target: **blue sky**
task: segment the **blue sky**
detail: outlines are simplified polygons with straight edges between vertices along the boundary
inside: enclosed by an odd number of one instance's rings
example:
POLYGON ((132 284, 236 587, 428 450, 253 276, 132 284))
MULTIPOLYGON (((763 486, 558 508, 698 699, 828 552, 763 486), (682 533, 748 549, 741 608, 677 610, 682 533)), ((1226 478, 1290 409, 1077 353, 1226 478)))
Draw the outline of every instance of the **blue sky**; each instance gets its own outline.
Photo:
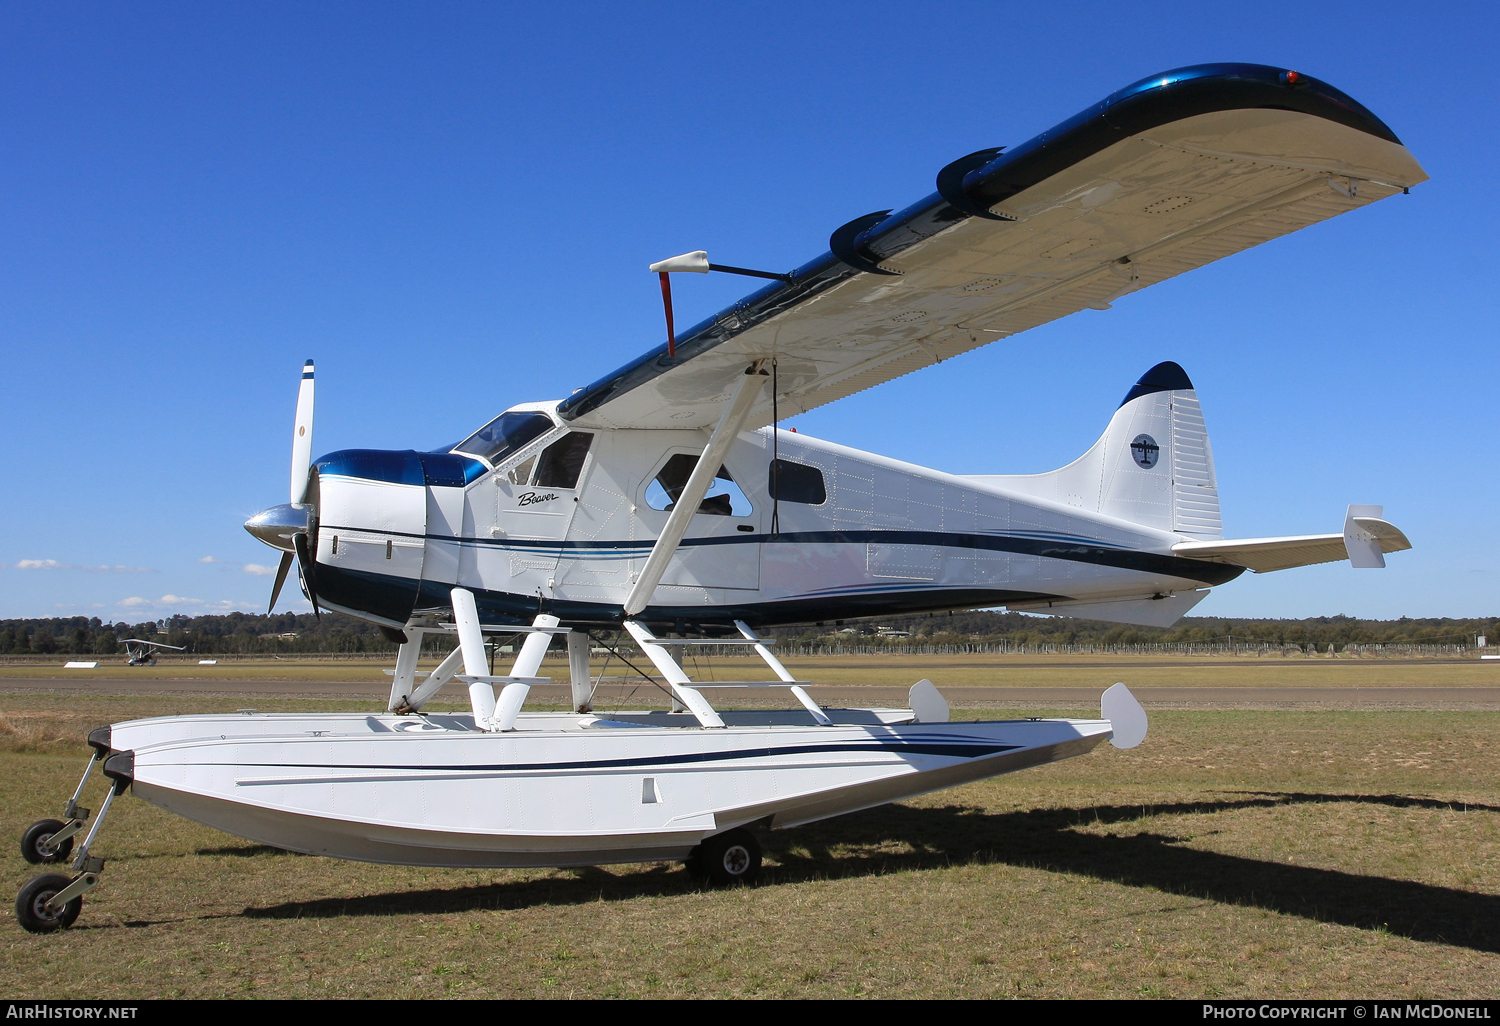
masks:
MULTIPOLYGON (((135 620, 184 610, 263 609, 274 555, 241 530, 244 518, 284 499, 299 365, 315 357, 319 380, 315 447, 431 447, 456 439, 512 403, 561 396, 656 344, 663 328, 651 260, 698 247, 731 264, 787 269, 823 251, 830 230, 865 211, 901 206, 930 191, 938 167, 984 145, 1016 144, 1149 73, 1203 61, 1253 61, 1300 69, 1344 89, 1388 122, 1433 177, 1421 188, 1128 297, 1107 312, 1088 311, 798 418, 799 430, 954 472, 1036 472, 1070 461, 1094 441, 1130 383, 1159 359, 1179 360, 1198 384, 1215 449, 1227 532, 1238 537, 1339 530, 1347 502, 1380 502, 1417 545, 1380 572, 1329 566, 1241 579, 1211 596, 1196 612, 1234 616, 1495 615, 1496 503, 1497 125, 1490 81, 1500 16, 1490 4, 1196 3, 653 4, 9 3, 0 9, 0 358, 6 398, 0 406, 0 616, 88 615, 135 620)), ((718 276, 678 284, 678 324, 688 324, 749 290, 718 276)))

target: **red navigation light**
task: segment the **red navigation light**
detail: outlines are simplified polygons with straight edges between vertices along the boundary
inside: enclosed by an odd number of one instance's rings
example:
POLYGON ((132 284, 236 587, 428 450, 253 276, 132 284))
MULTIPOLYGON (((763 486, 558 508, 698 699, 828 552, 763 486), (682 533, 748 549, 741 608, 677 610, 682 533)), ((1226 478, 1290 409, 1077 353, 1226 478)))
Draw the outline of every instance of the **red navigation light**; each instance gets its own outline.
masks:
POLYGON ((1290 85, 1296 85, 1301 76, 1297 71, 1289 70, 1282 73, 1281 77, 1283 81, 1290 85))

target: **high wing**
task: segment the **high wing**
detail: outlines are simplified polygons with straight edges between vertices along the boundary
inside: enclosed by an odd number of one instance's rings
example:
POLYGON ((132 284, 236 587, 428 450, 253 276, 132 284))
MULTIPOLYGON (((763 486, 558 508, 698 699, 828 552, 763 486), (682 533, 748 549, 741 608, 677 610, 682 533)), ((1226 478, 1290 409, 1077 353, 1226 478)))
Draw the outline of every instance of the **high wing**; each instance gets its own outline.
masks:
MULTIPOLYGON (((665 344, 562 401, 557 412, 578 427, 682 428, 713 425, 729 400, 732 383, 754 359, 774 358, 781 416, 802 412, 1085 308, 1105 309, 1120 296, 1406 189, 1428 177, 1390 129, 1359 103, 1329 85, 1304 75, 1256 65, 1218 64, 1181 69, 1140 81, 1009 152, 983 151, 948 165, 938 176, 938 191, 899 211, 861 217, 833 233, 829 251, 678 336, 673 357, 665 344)), ((747 428, 772 421, 769 388, 751 409, 747 428)))
POLYGON ((173 646, 163 643, 140 639, 131 638, 129 639, 123 639, 122 643, 128 645, 141 645, 149 648, 168 649, 179 651, 185 651, 185 646, 173 646))

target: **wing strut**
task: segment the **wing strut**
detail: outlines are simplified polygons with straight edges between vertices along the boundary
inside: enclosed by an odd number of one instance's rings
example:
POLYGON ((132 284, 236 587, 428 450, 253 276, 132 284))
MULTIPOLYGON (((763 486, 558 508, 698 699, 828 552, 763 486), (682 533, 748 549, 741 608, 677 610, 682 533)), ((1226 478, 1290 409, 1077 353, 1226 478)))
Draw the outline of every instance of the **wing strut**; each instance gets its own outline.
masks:
POLYGON ((676 502, 638 578, 624 603, 625 617, 634 617, 646 608, 668 564, 675 553, 694 515, 716 476, 729 449, 745 422, 769 374, 763 367, 765 360, 758 360, 746 369, 694 469, 676 502))

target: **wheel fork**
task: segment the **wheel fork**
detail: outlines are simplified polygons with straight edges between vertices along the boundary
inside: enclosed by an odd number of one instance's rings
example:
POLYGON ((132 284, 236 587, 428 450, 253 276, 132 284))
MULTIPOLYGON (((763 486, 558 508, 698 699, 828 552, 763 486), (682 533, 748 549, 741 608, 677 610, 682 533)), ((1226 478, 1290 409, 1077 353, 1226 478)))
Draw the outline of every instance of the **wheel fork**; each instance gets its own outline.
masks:
MULTIPOLYGON (((96 762, 101 763, 104 775, 111 780, 111 786, 89 831, 73 861, 73 867, 77 874, 68 885, 50 898, 44 906, 51 913, 60 914, 68 903, 98 886, 105 859, 89 855, 90 849, 105 821, 108 812, 116 797, 123 793, 133 782, 134 751, 121 752, 102 757, 96 745, 96 753, 85 772, 84 780, 68 805, 69 811, 76 810, 77 799, 96 762)), ((81 810, 84 818, 71 816, 67 826, 53 837, 71 836, 80 831, 89 810, 81 810)), ((94 743, 92 733, 89 742, 94 743)))

